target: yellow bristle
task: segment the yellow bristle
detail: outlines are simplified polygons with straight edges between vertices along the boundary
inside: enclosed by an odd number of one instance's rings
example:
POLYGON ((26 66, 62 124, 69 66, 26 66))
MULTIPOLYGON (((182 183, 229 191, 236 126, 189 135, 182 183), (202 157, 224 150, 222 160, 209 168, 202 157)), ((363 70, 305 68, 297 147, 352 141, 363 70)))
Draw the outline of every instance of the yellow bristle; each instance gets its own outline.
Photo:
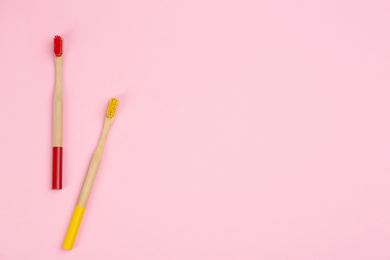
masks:
POLYGON ((107 111, 106 115, 107 115, 108 118, 112 118, 116 115, 115 114, 118 104, 118 99, 116 98, 112 98, 110 101, 107 111))

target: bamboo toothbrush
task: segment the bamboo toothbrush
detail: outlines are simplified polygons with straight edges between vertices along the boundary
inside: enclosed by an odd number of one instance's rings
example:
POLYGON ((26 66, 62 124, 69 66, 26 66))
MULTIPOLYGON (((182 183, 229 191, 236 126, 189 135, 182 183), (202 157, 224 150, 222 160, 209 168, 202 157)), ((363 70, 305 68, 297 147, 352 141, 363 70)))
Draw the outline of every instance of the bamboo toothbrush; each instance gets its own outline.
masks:
POLYGON ((62 189, 62 152, 63 154, 62 145, 62 139, 63 117, 63 102, 62 79, 63 57, 63 44, 61 36, 56 35, 54 38, 54 55, 56 70, 56 77, 54 94, 53 101, 53 148, 52 171, 52 189, 62 189))
POLYGON ((108 133, 111 127, 114 120, 115 113, 118 105, 118 99, 112 98, 110 101, 104 121, 104 124, 100 139, 96 148, 93 154, 83 186, 74 212, 71 221, 63 244, 63 248, 70 250, 72 250, 82 218, 95 180, 101 160, 103 152, 104 147, 108 133))

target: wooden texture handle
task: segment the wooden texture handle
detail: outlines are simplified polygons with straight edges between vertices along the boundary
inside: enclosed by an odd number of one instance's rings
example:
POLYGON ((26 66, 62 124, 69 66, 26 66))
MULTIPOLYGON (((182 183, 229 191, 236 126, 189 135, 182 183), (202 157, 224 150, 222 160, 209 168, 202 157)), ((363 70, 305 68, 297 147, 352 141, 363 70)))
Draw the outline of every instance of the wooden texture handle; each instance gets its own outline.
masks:
POLYGON ((93 154, 88 170, 87 174, 85 178, 81 192, 78 200, 77 205, 78 206, 85 208, 87 204, 93 185, 96 177, 101 160, 103 153, 104 147, 108 133, 110 129, 113 122, 114 118, 105 117, 103 129, 100 139, 96 148, 93 154))
POLYGON ((63 58, 63 56, 59 57, 55 57, 56 73, 56 78, 54 95, 53 100, 53 147, 62 147, 62 139, 63 117, 63 101, 62 80, 63 58))

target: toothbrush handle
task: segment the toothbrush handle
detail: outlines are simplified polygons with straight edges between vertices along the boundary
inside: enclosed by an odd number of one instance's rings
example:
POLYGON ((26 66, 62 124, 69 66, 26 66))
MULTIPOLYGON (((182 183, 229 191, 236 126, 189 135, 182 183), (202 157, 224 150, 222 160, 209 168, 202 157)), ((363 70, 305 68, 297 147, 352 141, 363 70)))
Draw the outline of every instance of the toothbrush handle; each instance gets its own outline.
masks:
POLYGON ((62 71, 63 57, 55 57, 56 71, 56 79, 53 100, 53 151, 52 183, 52 189, 62 189, 62 152, 63 154, 62 148, 63 144, 62 140, 63 128, 63 106, 62 75, 62 71))
POLYGON ((107 118, 106 116, 104 123, 103 130, 98 144, 93 154, 88 170, 87 174, 85 178, 81 192, 70 224, 63 244, 63 248, 71 250, 75 241, 80 224, 86 207, 91 191, 96 177, 103 153, 104 147, 108 133, 113 121, 113 118, 107 118))

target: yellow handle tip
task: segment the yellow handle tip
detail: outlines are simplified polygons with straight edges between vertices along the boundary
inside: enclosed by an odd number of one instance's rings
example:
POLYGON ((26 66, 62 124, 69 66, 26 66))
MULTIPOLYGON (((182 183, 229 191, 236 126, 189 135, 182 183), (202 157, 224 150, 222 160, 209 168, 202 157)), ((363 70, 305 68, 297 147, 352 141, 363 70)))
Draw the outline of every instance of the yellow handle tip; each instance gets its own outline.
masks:
POLYGON ((65 249, 72 250, 78 231, 81 222, 85 209, 85 208, 78 206, 76 206, 75 210, 72 217, 67 233, 62 247, 65 249))

